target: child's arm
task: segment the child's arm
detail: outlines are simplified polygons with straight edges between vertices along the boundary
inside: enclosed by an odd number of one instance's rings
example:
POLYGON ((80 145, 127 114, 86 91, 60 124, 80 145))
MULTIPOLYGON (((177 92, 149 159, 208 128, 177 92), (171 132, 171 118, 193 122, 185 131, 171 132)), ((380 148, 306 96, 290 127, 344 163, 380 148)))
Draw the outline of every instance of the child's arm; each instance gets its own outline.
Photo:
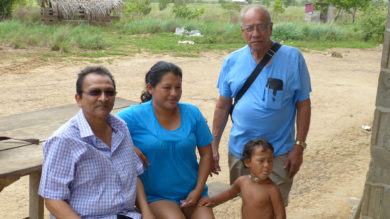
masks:
POLYGON ((214 207, 231 199, 232 199, 237 196, 240 191, 240 186, 241 178, 242 177, 238 178, 230 188, 219 194, 210 198, 204 197, 199 201, 198 206, 209 206, 214 207))
POLYGON ((280 191, 278 187, 279 186, 274 185, 271 190, 270 192, 271 200, 274 212, 274 218, 277 219, 286 219, 286 214, 284 205, 280 191))

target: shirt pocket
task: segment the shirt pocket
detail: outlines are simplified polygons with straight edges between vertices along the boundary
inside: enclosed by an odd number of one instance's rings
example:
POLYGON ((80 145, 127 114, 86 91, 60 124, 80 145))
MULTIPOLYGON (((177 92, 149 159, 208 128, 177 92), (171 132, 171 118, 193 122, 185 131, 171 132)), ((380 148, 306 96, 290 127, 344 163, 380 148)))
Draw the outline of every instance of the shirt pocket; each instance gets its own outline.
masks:
POLYGON ((272 78, 268 78, 266 86, 264 93, 264 99, 265 107, 268 109, 278 110, 281 108, 283 100, 284 92, 283 85, 283 81, 280 79, 272 78))

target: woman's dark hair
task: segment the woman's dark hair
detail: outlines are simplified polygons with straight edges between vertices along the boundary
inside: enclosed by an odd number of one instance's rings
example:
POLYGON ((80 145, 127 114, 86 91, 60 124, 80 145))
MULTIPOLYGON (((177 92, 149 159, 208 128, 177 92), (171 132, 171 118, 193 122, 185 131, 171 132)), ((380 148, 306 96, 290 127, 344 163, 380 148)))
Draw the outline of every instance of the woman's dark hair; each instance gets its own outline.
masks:
POLYGON ((241 160, 244 162, 244 160, 249 159, 251 158, 253 151, 254 148, 256 147, 260 147, 262 148, 262 152, 264 152, 269 149, 273 152, 274 152, 274 149, 271 143, 269 143, 266 139, 262 138, 258 138, 260 139, 255 139, 248 142, 244 147, 241 160))
MULTIPOLYGON (((145 84, 149 84, 153 87, 154 87, 160 82, 162 77, 166 74, 169 73, 173 73, 173 74, 182 78, 182 70, 176 65, 175 64, 163 61, 159 61, 151 67, 151 68, 147 73, 145 77, 145 84)), ((140 98, 142 103, 148 101, 153 98, 152 97, 150 93, 145 89, 142 93, 140 98)))

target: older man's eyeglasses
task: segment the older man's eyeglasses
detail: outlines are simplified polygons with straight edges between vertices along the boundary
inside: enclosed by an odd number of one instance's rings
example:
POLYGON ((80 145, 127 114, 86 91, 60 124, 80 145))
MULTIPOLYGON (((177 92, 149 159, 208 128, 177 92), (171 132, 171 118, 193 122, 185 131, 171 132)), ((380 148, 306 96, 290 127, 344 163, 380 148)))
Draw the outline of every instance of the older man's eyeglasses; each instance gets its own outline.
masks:
POLYGON ((104 92, 105 96, 111 97, 115 96, 117 92, 114 90, 108 89, 110 90, 103 90, 105 91, 98 89, 94 89, 87 91, 83 91, 83 93, 84 93, 91 96, 98 97, 96 96, 101 96, 102 92, 103 94, 104 92))
POLYGON ((267 30, 269 24, 259 24, 255 25, 250 25, 243 27, 243 30, 248 33, 252 33, 255 29, 259 31, 259 32, 263 32, 267 30))

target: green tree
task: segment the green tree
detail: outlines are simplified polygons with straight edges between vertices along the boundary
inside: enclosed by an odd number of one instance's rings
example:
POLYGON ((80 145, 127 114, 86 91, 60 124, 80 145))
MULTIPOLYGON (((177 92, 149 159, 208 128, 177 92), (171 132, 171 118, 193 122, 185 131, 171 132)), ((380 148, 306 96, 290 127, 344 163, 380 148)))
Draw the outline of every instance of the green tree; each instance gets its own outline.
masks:
POLYGON ((275 0, 272 8, 273 15, 275 18, 284 12, 286 10, 283 8, 283 4, 281 0, 275 0))
POLYGON ((283 2, 285 6, 286 7, 294 5, 296 5, 296 1, 294 0, 283 0, 283 2))
POLYGON ((151 9, 151 0, 132 0, 123 4, 124 14, 132 19, 138 18, 146 15, 150 13, 151 9))
POLYGON ((159 0, 159 10, 161 11, 167 8, 168 4, 169 2, 170 4, 171 0, 159 0))
POLYGON ((175 5, 173 9, 173 13, 174 13, 176 17, 191 19, 196 19, 198 18, 204 13, 205 9, 203 8, 191 10, 188 6, 184 5, 175 5))
POLYGON ((267 7, 268 8, 271 4, 270 0, 261 0, 261 4, 267 7))
POLYGON ((371 2, 365 9, 363 14, 357 21, 361 30, 363 31, 365 40, 372 40, 378 43, 383 43, 386 23, 387 7, 385 3, 383 2, 371 2))
POLYGON ((185 5, 191 1, 189 0, 174 0, 174 5, 177 6, 185 5))
POLYGON ((332 3, 338 10, 343 10, 350 14, 352 14, 353 23, 355 23, 356 19, 356 13, 358 9, 360 9, 364 10, 369 4, 372 0, 329 0, 325 2, 328 2, 332 3))
POLYGON ((25 0, 0 0, 0 20, 6 19, 11 17, 12 15, 13 10, 14 10, 16 5, 18 4, 22 5, 27 3, 27 1, 25 0))
POLYGON ((234 19, 234 15, 239 14, 241 10, 241 5, 237 2, 225 2, 221 4, 221 6, 224 10, 226 12, 224 13, 229 15, 231 21, 235 20, 234 19))

